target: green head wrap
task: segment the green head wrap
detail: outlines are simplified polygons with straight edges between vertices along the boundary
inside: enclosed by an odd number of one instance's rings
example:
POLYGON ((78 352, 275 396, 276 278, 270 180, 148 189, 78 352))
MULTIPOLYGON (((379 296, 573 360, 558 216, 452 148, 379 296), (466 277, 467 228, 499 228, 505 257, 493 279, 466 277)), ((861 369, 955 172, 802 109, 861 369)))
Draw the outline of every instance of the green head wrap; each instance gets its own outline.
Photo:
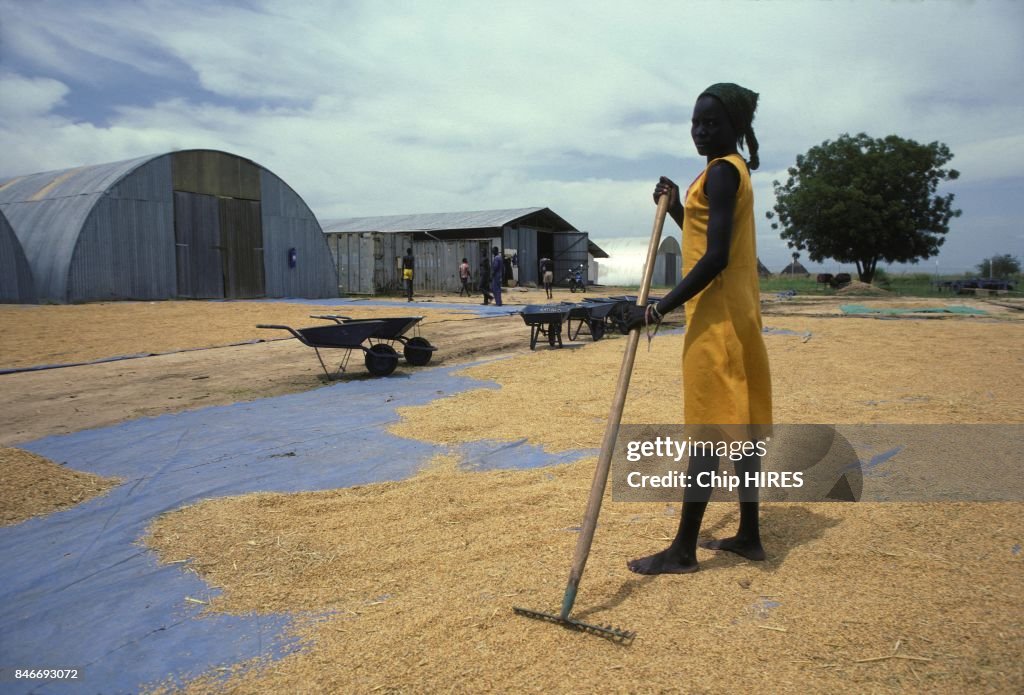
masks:
POLYGON ((752 127, 752 123, 757 106, 759 94, 753 91, 733 83, 717 83, 706 88, 699 96, 710 95, 719 100, 724 106, 737 137, 737 145, 742 148, 745 141, 750 153, 749 169, 757 169, 759 164, 758 152, 759 146, 752 127))

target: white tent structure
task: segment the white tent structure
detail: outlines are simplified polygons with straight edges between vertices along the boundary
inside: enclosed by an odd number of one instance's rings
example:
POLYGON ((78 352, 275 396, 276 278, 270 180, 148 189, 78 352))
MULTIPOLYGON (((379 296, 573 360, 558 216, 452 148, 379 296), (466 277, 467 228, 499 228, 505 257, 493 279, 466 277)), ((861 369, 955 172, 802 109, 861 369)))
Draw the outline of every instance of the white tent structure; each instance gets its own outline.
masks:
MULTIPOLYGON (((598 267, 597 284, 616 286, 640 286, 650 238, 634 237, 621 237, 609 239, 594 239, 596 243, 608 254, 608 258, 601 261, 598 267)), ((663 235, 657 255, 651 284, 656 287, 672 287, 681 280, 681 249, 677 237, 669 235, 663 235)))

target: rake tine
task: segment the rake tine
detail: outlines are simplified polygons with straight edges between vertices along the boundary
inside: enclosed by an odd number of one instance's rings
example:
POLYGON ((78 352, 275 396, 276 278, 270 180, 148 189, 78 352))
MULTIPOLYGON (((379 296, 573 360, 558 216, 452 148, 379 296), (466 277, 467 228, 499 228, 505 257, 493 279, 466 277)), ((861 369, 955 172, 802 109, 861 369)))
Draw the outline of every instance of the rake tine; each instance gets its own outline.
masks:
POLYGON ((557 624, 570 629, 602 637, 623 645, 630 645, 637 633, 608 625, 596 625, 570 618, 564 618, 559 615, 517 607, 512 608, 516 614, 557 624))

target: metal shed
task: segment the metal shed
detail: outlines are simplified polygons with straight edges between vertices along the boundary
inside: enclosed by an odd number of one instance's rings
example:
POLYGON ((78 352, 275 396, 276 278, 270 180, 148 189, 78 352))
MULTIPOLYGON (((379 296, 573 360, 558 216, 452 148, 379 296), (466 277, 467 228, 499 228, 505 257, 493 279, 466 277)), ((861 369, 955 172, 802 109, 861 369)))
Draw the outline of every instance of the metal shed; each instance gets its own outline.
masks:
MULTIPOLYGON (((642 278, 643 266, 646 261, 649 239, 638 237, 621 237, 611 239, 599 240, 599 245, 608 253, 608 258, 600 263, 598 270, 598 284, 617 286, 638 286, 642 278)), ((682 259, 680 243, 673 235, 663 236, 659 246, 652 278, 652 286, 671 287, 677 284, 681 279, 682 259)))
POLYGON ((62 302, 126 299, 297 297, 337 297, 337 276, 318 222, 301 197, 274 173, 241 156, 214 150, 187 150, 117 162, 21 176, 0 182, 0 206, 20 244, 34 280, 36 300, 62 302))
POLYGON ((0 211, 0 303, 36 303, 35 289, 31 270, 20 242, 2 211, 0 211))
POLYGON ((467 257, 477 282, 481 258, 497 245, 506 257, 516 257, 518 283, 537 283, 539 279, 538 259, 546 255, 555 261, 556 278, 565 276, 571 266, 587 263, 589 242, 587 233, 580 231, 548 208, 528 208, 368 217, 326 220, 322 223, 344 292, 369 294, 396 292, 401 288, 399 261, 410 246, 417 263, 413 289, 419 291, 454 291, 460 287, 457 269, 463 257, 467 257))

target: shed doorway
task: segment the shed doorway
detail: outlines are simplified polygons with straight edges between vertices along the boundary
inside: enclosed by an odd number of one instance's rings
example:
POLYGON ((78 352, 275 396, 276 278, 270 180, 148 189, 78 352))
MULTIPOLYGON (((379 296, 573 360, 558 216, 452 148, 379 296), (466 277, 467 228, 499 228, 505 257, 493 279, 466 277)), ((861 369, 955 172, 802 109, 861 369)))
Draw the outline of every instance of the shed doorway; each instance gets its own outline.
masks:
POLYGON ((265 296, 265 281, 260 201, 248 200, 180 191, 174 191, 174 217, 177 271, 178 297, 199 299, 231 299, 260 298, 265 296))

